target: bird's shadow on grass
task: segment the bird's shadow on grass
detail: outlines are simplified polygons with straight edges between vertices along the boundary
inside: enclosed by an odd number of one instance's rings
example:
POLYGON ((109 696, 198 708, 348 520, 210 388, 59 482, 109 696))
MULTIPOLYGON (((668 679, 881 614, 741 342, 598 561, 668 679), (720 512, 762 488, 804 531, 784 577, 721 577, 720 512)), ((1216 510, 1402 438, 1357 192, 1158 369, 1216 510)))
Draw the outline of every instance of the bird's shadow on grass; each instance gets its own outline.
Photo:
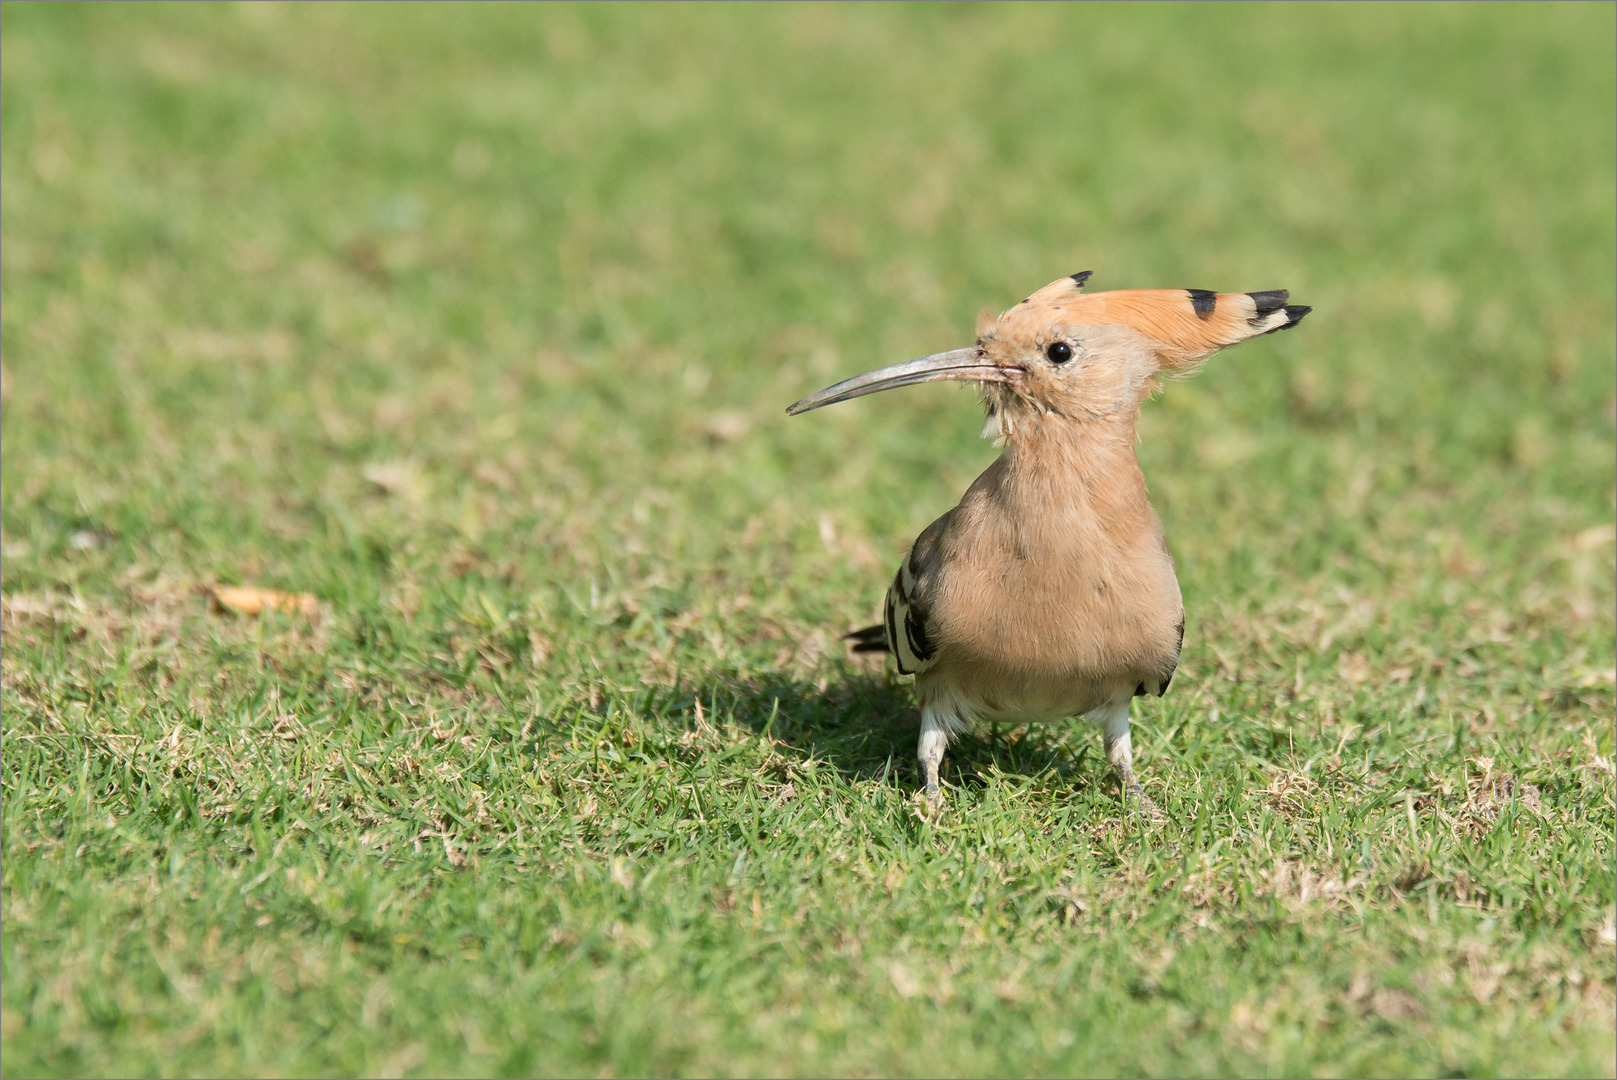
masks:
MULTIPOLYGON (((825 666, 816 678, 782 672, 735 681, 710 689, 721 703, 727 695, 736 721, 804 755, 830 764, 850 781, 877 779, 911 792, 919 789, 923 781, 916 755, 920 719, 913 688, 887 670, 873 672, 851 663, 825 666)), ((980 725, 973 731, 953 739, 943 766, 945 783, 965 788, 982 787, 996 773, 1032 778, 1046 777, 1077 791, 1096 783, 1088 738, 1062 740, 1068 725, 980 725)))

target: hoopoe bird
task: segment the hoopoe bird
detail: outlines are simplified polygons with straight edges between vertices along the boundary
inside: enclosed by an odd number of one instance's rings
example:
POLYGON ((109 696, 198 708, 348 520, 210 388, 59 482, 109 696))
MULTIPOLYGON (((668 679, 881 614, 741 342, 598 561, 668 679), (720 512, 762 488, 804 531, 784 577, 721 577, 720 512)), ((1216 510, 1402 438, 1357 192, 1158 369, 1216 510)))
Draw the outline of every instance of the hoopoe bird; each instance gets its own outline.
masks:
POLYGON ((1184 609, 1171 554, 1135 454, 1139 411, 1164 374, 1186 374, 1222 347, 1295 326, 1312 308, 1287 303, 1287 290, 1224 294, 1196 289, 1130 290, 1084 294, 1088 271, 1057 280, 997 317, 987 310, 977 317, 977 344, 885 367, 835 384, 789 406, 791 415, 892 388, 946 379, 979 383, 987 417, 984 430, 1004 451, 968 488, 958 505, 926 528, 909 550, 887 592, 883 623, 848 634, 858 651, 890 651, 901 674, 913 675, 922 718, 918 749, 930 807, 939 806, 940 768, 949 740, 976 722, 1045 722, 1083 715, 1101 727, 1107 756, 1128 801, 1148 817, 1160 816, 1134 775, 1129 716, 1133 697, 1165 694, 1176 669, 1184 635, 1184 609))

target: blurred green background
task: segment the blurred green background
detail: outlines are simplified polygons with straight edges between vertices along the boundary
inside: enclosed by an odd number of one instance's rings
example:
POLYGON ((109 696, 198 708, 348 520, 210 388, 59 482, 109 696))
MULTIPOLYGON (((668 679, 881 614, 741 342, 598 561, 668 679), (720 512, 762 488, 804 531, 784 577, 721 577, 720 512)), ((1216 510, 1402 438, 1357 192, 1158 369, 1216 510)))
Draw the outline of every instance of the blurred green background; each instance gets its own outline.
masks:
POLYGON ((0 486, 5 614, 4 1073, 55 1072, 1611 1072, 1614 393, 1614 7, 1610 5, 5 5, 0 26, 0 486), (950 758, 960 802, 936 832, 910 812, 914 720, 903 684, 843 659, 835 635, 872 620, 901 552, 991 459, 972 394, 932 386, 786 421, 785 404, 842 376, 970 341, 974 313, 1086 268, 1094 287, 1286 288, 1315 311, 1300 329, 1228 352, 1145 408, 1140 456, 1176 555, 1191 620, 1175 694, 1138 707, 1147 784, 1189 832, 1144 840, 1127 831, 1082 729, 986 733, 950 758), (312 592, 321 617, 234 620, 198 591, 228 583, 312 592), (1441 841, 1418 830, 1530 790, 1531 813, 1441 841), (1230 896, 1201 955, 1177 936, 1213 903, 1186 899, 1195 866, 1230 896), (1275 885, 1277 871, 1334 880, 1351 902, 1275 885), (690 923, 638 909, 652 876, 690 923), (640 758, 601 772, 602 739, 642 747, 640 758), (1082 937, 1077 911, 1114 918, 1102 938, 1082 937), (797 853, 764 857, 763 836, 799 837, 797 853))

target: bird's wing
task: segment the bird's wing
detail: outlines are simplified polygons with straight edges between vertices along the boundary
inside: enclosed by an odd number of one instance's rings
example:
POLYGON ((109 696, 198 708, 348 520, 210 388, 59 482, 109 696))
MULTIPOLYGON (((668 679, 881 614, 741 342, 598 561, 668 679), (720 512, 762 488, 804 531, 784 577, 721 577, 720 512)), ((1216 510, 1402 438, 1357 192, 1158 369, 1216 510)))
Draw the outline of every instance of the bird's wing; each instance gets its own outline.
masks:
POLYGON ((936 636, 931 620, 931 600, 941 560, 941 541, 952 515, 953 510, 930 525, 918 538, 902 563, 886 595, 884 624, 888 646, 894 655, 899 671, 904 674, 920 674, 930 667, 936 653, 936 636))
POLYGON ((1182 652, 1185 622, 1182 614, 1177 626, 1177 639, 1172 657, 1167 658, 1156 680, 1150 684, 1144 681, 1138 683, 1134 696, 1138 697, 1150 694, 1160 697, 1165 694, 1177 669, 1179 658, 1182 652))

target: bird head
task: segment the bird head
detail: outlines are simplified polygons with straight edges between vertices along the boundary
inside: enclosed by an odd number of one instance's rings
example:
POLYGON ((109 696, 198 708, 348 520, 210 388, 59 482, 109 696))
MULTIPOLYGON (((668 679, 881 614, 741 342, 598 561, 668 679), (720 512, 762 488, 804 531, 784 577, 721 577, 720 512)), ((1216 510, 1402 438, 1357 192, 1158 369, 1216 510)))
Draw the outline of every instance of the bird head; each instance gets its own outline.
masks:
POLYGON ((1311 308, 1286 304, 1286 290, 1221 295, 1203 290, 1127 290, 1086 294, 1081 291, 1090 271, 1057 280, 996 317, 986 310, 978 319, 976 344, 878 369, 838 383, 795 403, 786 410, 792 415, 883 390, 937 380, 980 382, 992 429, 1012 436, 1021 420, 1052 416, 1076 420, 1133 417, 1161 373, 1186 373, 1219 349, 1257 335, 1293 327, 1311 308))

